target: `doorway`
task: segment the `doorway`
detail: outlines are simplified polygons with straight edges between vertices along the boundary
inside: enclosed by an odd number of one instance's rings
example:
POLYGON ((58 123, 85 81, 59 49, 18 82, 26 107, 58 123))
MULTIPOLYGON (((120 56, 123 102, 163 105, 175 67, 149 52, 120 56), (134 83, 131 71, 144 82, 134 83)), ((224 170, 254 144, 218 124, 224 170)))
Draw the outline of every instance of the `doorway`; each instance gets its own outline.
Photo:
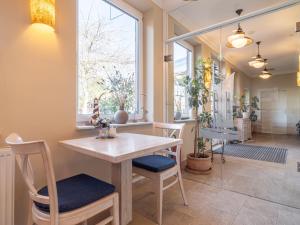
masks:
POLYGON ((286 112, 287 108, 287 91, 285 90, 271 89, 263 89, 265 90, 260 90, 260 100, 261 108, 260 106, 261 112, 261 132, 263 133, 276 134, 287 134, 287 116, 286 112))

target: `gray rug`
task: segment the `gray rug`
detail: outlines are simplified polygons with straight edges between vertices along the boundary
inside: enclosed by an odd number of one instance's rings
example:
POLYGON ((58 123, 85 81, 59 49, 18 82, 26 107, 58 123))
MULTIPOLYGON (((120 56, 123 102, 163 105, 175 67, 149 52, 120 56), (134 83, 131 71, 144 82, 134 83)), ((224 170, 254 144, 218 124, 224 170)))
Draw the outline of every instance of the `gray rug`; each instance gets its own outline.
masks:
MULTIPOLYGON (((286 163, 286 161, 288 150, 283 148, 270 147, 264 146, 258 146, 239 144, 227 144, 229 145, 225 145, 225 150, 224 154, 226 155, 243 158, 256 160, 265 161, 284 164, 286 163)), ((222 149, 218 147, 218 149, 213 152, 220 153, 221 153, 222 149)))

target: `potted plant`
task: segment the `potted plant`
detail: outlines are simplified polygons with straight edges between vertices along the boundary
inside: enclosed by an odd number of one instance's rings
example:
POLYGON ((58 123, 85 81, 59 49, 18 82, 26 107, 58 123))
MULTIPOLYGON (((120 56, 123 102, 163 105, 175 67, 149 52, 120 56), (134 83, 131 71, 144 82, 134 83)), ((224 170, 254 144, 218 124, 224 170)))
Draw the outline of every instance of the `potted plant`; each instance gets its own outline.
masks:
POLYGON ((259 98, 256 96, 255 96, 251 98, 250 110, 251 112, 249 118, 250 119, 252 123, 251 126, 252 126, 251 129, 253 133, 254 127, 254 123, 257 121, 258 117, 256 114, 256 111, 259 110, 258 104, 259 102, 259 98))
POLYGON ((198 173, 209 172, 212 167, 211 155, 207 154, 206 147, 209 140, 200 137, 199 134, 200 128, 206 127, 210 127, 212 119, 211 114, 207 112, 205 107, 209 100, 210 93, 207 84, 207 79, 205 79, 206 74, 208 74, 208 70, 212 70, 206 65, 212 61, 208 60, 202 59, 197 62, 195 69, 195 73, 193 78, 186 77, 185 82, 186 89, 189 96, 189 101, 190 107, 192 107, 195 114, 195 125, 193 129, 194 133, 194 149, 193 153, 188 154, 187 159, 187 170, 191 172, 198 173), (202 113, 199 114, 199 109, 202 105, 202 113))
POLYGON ((300 135, 300 120, 296 125, 297 130, 299 137, 300 135))
POLYGON ((239 102, 240 100, 240 110, 242 114, 242 118, 247 119, 245 118, 249 118, 248 106, 246 104, 246 97, 244 94, 240 97, 239 102))

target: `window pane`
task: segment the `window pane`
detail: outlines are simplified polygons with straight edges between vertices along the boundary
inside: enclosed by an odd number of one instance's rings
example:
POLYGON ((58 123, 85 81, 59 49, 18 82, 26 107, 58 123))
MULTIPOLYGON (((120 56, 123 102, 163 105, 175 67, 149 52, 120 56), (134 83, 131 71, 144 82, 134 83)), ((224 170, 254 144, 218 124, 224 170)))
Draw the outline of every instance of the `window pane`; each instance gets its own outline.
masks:
POLYGON ((180 112, 184 118, 189 117, 189 113, 188 96, 186 92, 186 90, 183 84, 183 80, 186 75, 191 76, 191 71, 192 71, 191 67, 192 63, 191 61, 192 57, 192 52, 181 45, 176 43, 174 43, 174 112, 180 112))
POLYGON ((103 114, 107 115, 111 115, 118 110, 120 99, 126 97, 125 110, 131 113, 137 110, 138 100, 138 60, 137 50, 138 46, 138 20, 112 5, 102 0, 79 0, 78 3, 78 94, 78 114, 88 114, 92 113, 93 98, 97 98, 102 95, 100 102, 100 109, 103 114))

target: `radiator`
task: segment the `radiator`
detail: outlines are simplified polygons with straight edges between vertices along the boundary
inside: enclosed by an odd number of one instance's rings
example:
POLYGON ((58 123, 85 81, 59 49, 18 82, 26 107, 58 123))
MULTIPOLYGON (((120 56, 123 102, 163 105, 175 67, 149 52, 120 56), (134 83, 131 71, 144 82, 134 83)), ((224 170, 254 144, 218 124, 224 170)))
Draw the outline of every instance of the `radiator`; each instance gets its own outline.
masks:
POLYGON ((0 149, 0 225, 14 225, 14 169, 14 165, 15 159, 14 161, 14 156, 10 150, 11 149, 5 148, 7 149, 0 149))

